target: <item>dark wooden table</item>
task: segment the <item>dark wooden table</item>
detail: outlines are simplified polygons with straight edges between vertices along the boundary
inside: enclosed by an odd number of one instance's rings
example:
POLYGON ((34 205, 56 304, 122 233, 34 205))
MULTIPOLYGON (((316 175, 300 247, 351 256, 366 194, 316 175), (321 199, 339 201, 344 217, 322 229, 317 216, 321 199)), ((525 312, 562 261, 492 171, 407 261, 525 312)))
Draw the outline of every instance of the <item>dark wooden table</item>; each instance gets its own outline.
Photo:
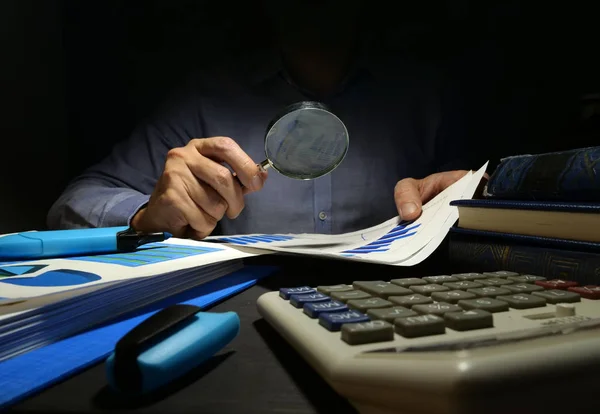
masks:
POLYGON ((12 407, 10 412, 31 413, 118 411, 169 413, 213 413, 218 414, 239 413, 351 413, 355 412, 348 402, 337 395, 312 369, 260 316, 256 307, 256 300, 262 294, 280 287, 306 284, 310 285, 346 282, 359 279, 366 280, 388 279, 405 276, 418 276, 441 273, 433 269, 443 264, 443 260, 432 258, 423 266, 408 268, 368 265, 360 265, 338 261, 308 261, 304 258, 280 258, 270 257, 258 260, 281 266, 280 271, 248 290, 213 307, 213 311, 236 311, 241 319, 241 330, 237 338, 206 364, 152 397, 135 400, 123 398, 112 392, 107 386, 103 363, 99 364, 12 407))

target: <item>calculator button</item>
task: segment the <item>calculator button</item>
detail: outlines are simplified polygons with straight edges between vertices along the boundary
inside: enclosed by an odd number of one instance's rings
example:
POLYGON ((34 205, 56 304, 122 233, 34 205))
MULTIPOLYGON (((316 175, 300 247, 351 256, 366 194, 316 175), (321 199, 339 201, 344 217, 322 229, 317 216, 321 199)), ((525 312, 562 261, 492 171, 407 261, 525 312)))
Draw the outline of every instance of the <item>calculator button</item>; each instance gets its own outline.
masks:
POLYGON ((432 293, 435 292, 448 291, 451 289, 450 288, 437 284, 426 284, 428 285, 416 286, 411 286, 410 288, 413 292, 428 296, 432 293))
POLYGON ((528 275, 513 276, 509 276, 507 279, 517 283, 534 283, 537 281, 544 281, 547 279, 545 278, 540 276, 530 275, 526 274, 528 275))
POLYGON ((388 322, 380 320, 357 323, 352 323, 344 324, 341 329, 341 339, 351 345, 356 345, 394 340, 394 330, 393 325, 388 322))
POLYGON ((587 286, 576 287, 572 287, 567 290, 578 294, 587 299, 595 300, 600 299, 600 286, 592 285, 585 285, 587 286))
POLYGON ((452 282, 444 283, 443 285, 453 290, 463 290, 482 287, 483 286, 481 283, 470 281, 460 281, 456 282, 452 282))
POLYGON ((319 324, 321 325, 330 331, 339 331, 344 324, 351 323, 357 323, 366 322, 370 319, 364 314, 355 310, 350 310, 345 312, 329 312, 323 313, 319 315, 319 324))
POLYGON ((551 304, 564 303, 573 303, 581 301, 581 296, 577 293, 571 291, 565 290, 553 289, 539 292, 535 292, 532 294, 544 298, 547 302, 551 304))
POLYGON ((291 295, 298 294, 306 294, 315 293, 315 291, 312 287, 304 286, 303 287, 285 288, 281 288, 279 292, 280 297, 287 300, 289 299, 291 295))
POLYGON ((443 284, 445 282, 454 282, 459 280, 456 277, 447 275, 440 275, 438 276, 433 276, 423 277, 423 280, 427 281, 429 283, 439 284, 443 284))
POLYGON ((436 301, 441 302, 445 302, 453 304, 457 304, 459 300, 463 300, 476 298, 475 294, 459 290, 452 290, 454 291, 440 292, 434 292, 431 294, 431 298, 436 301))
POLYGON ((428 315, 423 315, 396 319, 394 323, 395 331, 400 335, 407 338, 412 338, 432 335, 443 334, 445 333, 445 324, 443 318, 432 314, 426 314, 428 315))
POLYGON ((488 276, 478 273, 462 273, 460 274, 455 274, 451 275, 453 276, 460 280, 474 281, 479 280, 486 279, 489 277, 488 276))
POLYGON ((417 313, 407 308, 400 306, 396 306, 392 307, 377 309, 369 309, 366 314, 372 319, 384 320, 388 322, 393 323, 395 319, 402 317, 417 316, 417 313))
POLYGON ((568 281, 557 279, 542 281, 536 281, 535 284, 544 288, 549 289, 559 289, 566 290, 569 288, 578 286, 577 282, 568 281))
POLYGON ((297 308, 303 308, 304 304, 314 302, 326 302, 331 300, 331 298, 321 293, 315 292, 317 293, 303 294, 295 294, 290 296, 290 303, 297 308))
POLYGON ((506 278, 510 276, 517 276, 520 274, 515 272, 509 271, 497 271, 493 272, 485 272, 482 274, 497 278, 506 278))
POLYGON ((496 299, 507 302, 509 306, 515 309, 526 309, 539 307, 543 307, 546 305, 546 301, 544 298, 527 294, 515 294, 511 295, 503 296, 498 296, 496 299))
POLYGON ((459 306, 444 302, 437 302, 437 303, 418 305, 413 306, 412 310, 422 314, 432 314, 440 316, 448 312, 458 312, 463 310, 459 306))
POLYGON ((459 301, 458 304, 461 308, 469 310, 474 309, 480 309, 495 313, 496 312, 503 312, 509 310, 509 306, 507 302, 502 301, 492 298, 483 297, 483 298, 464 300, 459 301))
POLYGON ((337 284, 339 285, 323 286, 319 286, 317 287, 317 291, 318 291, 325 294, 330 294, 333 292, 338 292, 349 291, 353 290, 353 287, 349 285, 345 284, 337 284))
POLYGON ((478 280, 478 284, 479 283, 485 286, 497 286, 499 287, 504 285, 513 284, 513 282, 509 280, 505 279, 497 278, 488 278, 490 279, 482 280, 478 280))
POLYGON ((392 296, 398 296, 410 294, 413 292, 408 289, 389 282, 379 281, 358 281, 353 283, 354 288, 364 291, 373 295, 378 296, 385 298, 392 296))
POLYGON ((410 308, 415 305, 433 303, 433 299, 427 296, 415 293, 411 295, 390 297, 387 299, 394 303, 405 307, 410 308))
POLYGON ((480 309, 475 309, 471 310, 458 312, 449 312, 444 315, 446 326, 451 329, 458 331, 465 331, 493 327, 493 317, 490 312, 480 309))
POLYGON ((347 311, 348 307, 344 303, 337 301, 330 301, 324 302, 311 302, 304 304, 303 309, 304 313, 313 318, 317 318, 321 313, 326 312, 332 312, 347 311))
POLYGON ((347 302, 348 307, 364 312, 369 309, 390 307, 393 306, 392 302, 388 301, 384 299, 373 297, 374 298, 360 299, 352 299, 347 302))
POLYGON ((487 286, 480 288, 468 289, 467 291, 474 294, 479 297, 487 297, 492 298, 496 297, 500 295, 509 295, 512 293, 509 289, 493 286, 487 286))
POLYGON ((428 283, 424 280, 419 278, 405 278, 403 279, 394 279, 390 281, 392 283, 402 287, 408 287, 418 285, 424 285, 428 283))
POLYGON ((369 298, 372 296, 365 292, 357 290, 351 290, 353 291, 332 292, 330 296, 334 299, 345 303, 349 300, 356 299, 364 299, 369 298))
POLYGON ((514 293, 531 293, 541 291, 545 290, 544 289, 543 287, 533 284, 523 283, 518 284, 506 285, 505 284, 504 288, 509 290, 514 293))

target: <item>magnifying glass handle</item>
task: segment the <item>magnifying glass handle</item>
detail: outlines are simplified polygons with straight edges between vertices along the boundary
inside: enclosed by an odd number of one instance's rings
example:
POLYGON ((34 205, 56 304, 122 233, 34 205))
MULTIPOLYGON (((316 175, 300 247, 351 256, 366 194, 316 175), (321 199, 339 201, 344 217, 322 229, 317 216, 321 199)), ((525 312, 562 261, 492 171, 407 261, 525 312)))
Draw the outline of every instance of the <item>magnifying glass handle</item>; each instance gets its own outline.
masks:
MULTIPOLYGON (((264 160, 264 161, 257 165, 262 171, 266 171, 270 166, 268 160, 264 160)), ((233 172, 233 175, 234 177, 237 181, 239 185, 243 188, 245 187, 235 172, 233 172)))

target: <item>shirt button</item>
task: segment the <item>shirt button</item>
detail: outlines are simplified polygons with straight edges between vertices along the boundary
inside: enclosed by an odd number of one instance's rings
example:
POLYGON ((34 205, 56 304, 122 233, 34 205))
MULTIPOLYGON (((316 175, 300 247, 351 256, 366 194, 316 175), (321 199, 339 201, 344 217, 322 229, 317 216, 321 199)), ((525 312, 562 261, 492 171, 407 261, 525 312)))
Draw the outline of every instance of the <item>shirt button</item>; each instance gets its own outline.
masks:
POLYGON ((319 219, 321 220, 325 220, 327 218, 327 214, 323 211, 322 210, 319 214, 319 219))

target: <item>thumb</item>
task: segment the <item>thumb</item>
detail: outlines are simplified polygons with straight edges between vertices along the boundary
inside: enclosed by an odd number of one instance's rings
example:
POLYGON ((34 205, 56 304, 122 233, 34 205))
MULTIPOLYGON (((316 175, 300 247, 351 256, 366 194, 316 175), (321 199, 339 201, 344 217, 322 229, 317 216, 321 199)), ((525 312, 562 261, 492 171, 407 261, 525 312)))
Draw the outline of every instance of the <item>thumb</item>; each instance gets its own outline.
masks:
POLYGON ((420 180, 416 180, 412 178, 407 178, 399 181, 396 185, 394 191, 394 197, 397 209, 401 219, 404 220, 412 220, 418 218, 421 212, 422 205, 419 187, 420 180))

